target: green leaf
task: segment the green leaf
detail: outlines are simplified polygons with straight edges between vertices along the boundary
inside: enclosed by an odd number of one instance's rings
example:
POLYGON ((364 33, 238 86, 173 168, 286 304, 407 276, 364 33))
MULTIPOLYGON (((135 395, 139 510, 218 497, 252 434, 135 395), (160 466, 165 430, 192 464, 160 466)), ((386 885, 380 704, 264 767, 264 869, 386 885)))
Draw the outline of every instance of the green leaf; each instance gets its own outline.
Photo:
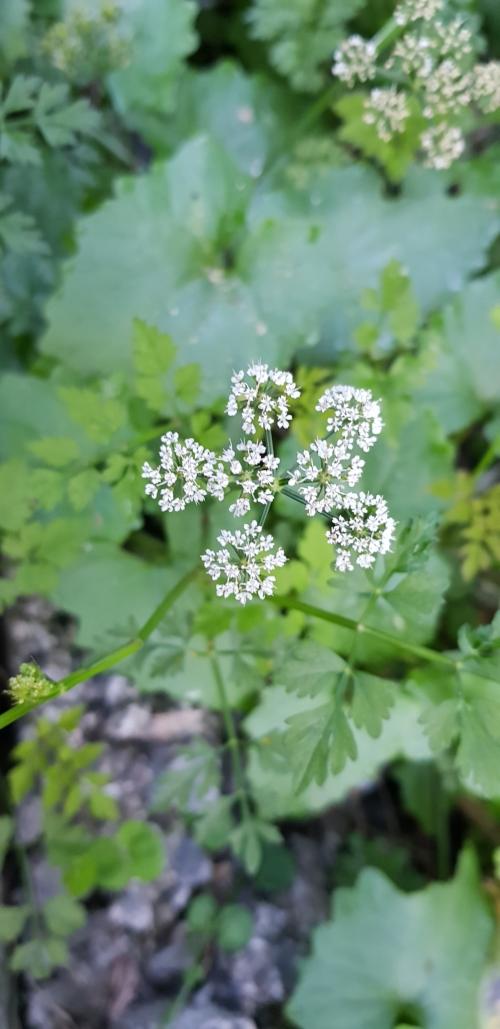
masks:
POLYGON ((224 848, 233 828, 232 810, 234 805, 234 797, 225 795, 209 805, 207 810, 197 818, 194 827, 194 837, 201 847, 214 851, 224 848))
POLYGON ((133 358, 137 377, 135 384, 137 395, 143 399, 152 411, 160 413, 164 410, 166 395, 164 381, 166 372, 170 369, 176 354, 176 349, 170 336, 136 318, 134 322, 133 347, 133 358))
POLYGON ((198 7, 190 0, 141 0, 133 5, 123 5, 121 22, 128 45, 128 58, 124 67, 113 72, 108 78, 115 106, 128 124, 147 136, 158 131, 166 117, 174 108, 177 95, 176 85, 183 68, 183 59, 197 47, 197 37, 193 27, 198 7))
POLYGON ((109 439, 126 423, 126 411, 122 403, 117 399, 111 396, 107 396, 102 392, 95 391, 78 387, 61 387, 58 392, 72 420, 82 427, 89 438, 97 443, 104 442, 109 443, 109 439))
POLYGON ((28 905, 12 906, 8 906, 0 905, 0 942, 9 943, 16 939, 21 934, 29 914, 30 914, 30 909, 28 905))
MULTIPOLYGON (((374 739, 355 727, 352 731, 358 753, 357 758, 348 762, 339 774, 334 774, 329 768, 323 784, 319 786, 313 782, 301 793, 297 794, 291 762, 291 753, 288 749, 282 753, 273 745, 276 735, 286 731, 288 719, 295 714, 309 714, 311 707, 310 699, 291 696, 281 686, 266 689, 257 707, 245 721, 245 727, 253 742, 249 764, 249 777, 259 810, 264 816, 274 820, 290 817, 300 817, 307 813, 320 811, 344 799, 351 790, 358 790, 377 778, 382 768, 399 756, 417 760, 430 759, 429 747, 418 721, 422 705, 401 693, 383 726, 380 736, 374 739)), ((296 763, 298 769, 306 764, 300 756, 296 763)), ((314 733, 314 714, 311 718, 311 732, 314 733)))
POLYGON ((313 953, 304 965, 298 986, 289 1005, 289 1016, 299 1029, 391 1029, 412 1012, 412 1023, 434 1029, 469 1029, 477 1024, 479 986, 488 958, 492 935, 492 920, 480 889, 476 860, 466 851, 461 857, 455 878, 449 883, 432 885, 419 892, 408 895, 401 893, 380 873, 370 869, 363 871, 354 889, 337 891, 334 919, 315 931, 313 953), (463 953, 468 953, 467 975, 463 975, 463 953))
POLYGON ((313 697, 324 691, 332 692, 338 677, 338 673, 344 668, 344 661, 331 650, 312 641, 305 640, 299 642, 285 658, 284 663, 275 671, 274 680, 277 685, 284 685, 287 690, 300 696, 306 696, 313 697))
POLYGON ((9 65, 25 55, 27 49, 30 7, 30 0, 3 0, 0 9, 0 53, 3 63, 9 65))
POLYGON ((89 468, 71 477, 68 482, 68 497, 71 504, 76 511, 81 511, 86 508, 94 497, 100 485, 100 477, 98 472, 94 468, 89 468))
POLYGON ((176 759, 176 764, 160 775, 155 781, 151 808, 154 812, 165 811, 174 806, 181 810, 189 810, 196 803, 203 801, 209 791, 219 785, 220 775, 219 761, 216 749, 204 740, 194 740, 180 751, 176 759))
POLYGON ((73 462, 78 456, 78 449, 75 440, 71 438, 57 437, 46 437, 32 442, 29 448, 33 454, 46 464, 56 468, 61 468, 73 462))
POLYGON ((8 252, 20 255, 43 255, 48 253, 48 247, 42 236, 34 219, 31 215, 16 209, 11 197, 0 192, 0 253, 3 248, 8 252))
POLYGON ((86 913, 84 907, 71 897, 65 894, 58 894, 47 901, 43 908, 43 913, 48 929, 56 936, 68 936, 84 925, 86 920, 86 913))
POLYGON ((271 63, 279 73, 286 77, 295 90, 314 93, 325 84, 327 66, 336 47, 345 35, 345 23, 353 19, 362 6, 362 0, 339 0, 334 4, 324 2, 319 4, 314 0, 292 0, 285 6, 278 0, 253 0, 248 15, 253 37, 270 43, 269 56, 271 63))
MULTIPOLYGON (((203 374, 203 399, 211 400, 225 392, 232 370, 261 357, 264 343, 268 362, 283 365, 297 348, 319 340, 314 360, 327 362, 348 339, 359 320, 359 294, 372 283, 391 257, 404 261, 424 314, 462 284, 466 275, 481 265, 487 247, 497 230, 497 219, 483 198, 445 196, 440 178, 420 171, 410 176, 400 199, 386 200, 375 173, 359 166, 330 170, 305 194, 262 187, 248 203, 254 186, 215 142, 200 136, 184 145, 170 161, 157 163, 146 175, 117 182, 115 197, 81 220, 78 252, 67 262, 61 285, 47 307, 48 328, 41 345, 44 353, 62 360, 65 366, 82 374, 106 378, 119 371, 132 376, 133 318, 152 322, 176 341, 179 365, 199 361, 203 374), (423 255, 434 253, 433 271, 423 255), (141 242, 130 248, 129 239, 141 242), (94 302, 88 306, 89 288, 94 302)), ((415 448, 419 438, 414 429, 408 433, 415 448)))
POLYGON ((214 898, 209 894, 199 894, 190 904, 187 913, 187 922, 189 930, 193 933, 205 935, 210 934, 215 926, 217 911, 217 907, 214 898))
POLYGON ((354 675, 354 685, 353 696, 350 709, 353 720, 356 726, 367 731, 370 736, 377 738, 381 734, 384 721, 389 717, 390 712, 396 701, 398 688, 397 684, 362 671, 357 670, 354 675))
POLYGON ((142 822, 130 820, 122 824, 119 829, 116 838, 118 842, 126 851, 130 865, 131 875, 144 881, 149 881, 160 875, 164 868, 165 862, 165 849, 162 835, 155 826, 142 822))
POLYGON ((10 961, 10 968, 16 972, 23 971, 36 979, 47 979, 56 968, 67 964, 69 957, 68 948, 63 940, 52 937, 47 937, 26 942, 16 947, 10 961))
POLYGON ((222 950, 228 952, 234 952, 243 948, 248 942, 252 935, 253 923, 252 915, 248 909, 239 904, 231 904, 223 907, 217 921, 217 943, 222 950))

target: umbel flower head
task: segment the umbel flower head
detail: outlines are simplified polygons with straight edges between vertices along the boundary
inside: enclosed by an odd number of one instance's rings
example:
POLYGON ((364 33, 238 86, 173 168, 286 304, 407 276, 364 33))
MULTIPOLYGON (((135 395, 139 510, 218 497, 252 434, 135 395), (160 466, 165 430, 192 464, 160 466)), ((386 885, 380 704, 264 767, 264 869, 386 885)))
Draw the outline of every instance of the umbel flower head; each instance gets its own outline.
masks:
POLYGON ((284 550, 262 529, 273 501, 280 492, 304 505, 307 516, 323 516, 329 524, 325 535, 335 548, 336 568, 340 571, 352 570, 355 564, 368 569, 378 555, 389 551, 396 528, 383 497, 353 491, 362 476, 365 460, 360 456, 370 451, 382 429, 380 405, 368 390, 338 384, 325 390, 315 408, 326 416, 324 437, 315 439, 308 449, 298 453, 294 469, 280 473, 280 459, 274 454, 271 428, 287 429, 293 418, 293 402, 301 395, 291 374, 260 363, 233 374, 226 412, 231 418, 240 415, 244 440, 228 443, 219 456, 190 438, 182 441, 175 431, 162 436, 158 467, 144 463, 145 494, 157 500, 162 511, 182 512, 189 503, 198 504, 211 497, 221 502, 232 494, 229 511, 236 519, 247 516, 253 508, 260 511, 260 520, 252 519, 234 531, 223 530, 217 538, 219 550, 208 549, 201 557, 206 570, 216 585, 217 596, 234 598, 242 604, 254 598, 263 599, 273 593, 276 580, 273 572, 287 561, 284 550))
POLYGON ((349 87, 373 81, 374 85, 366 96, 363 117, 366 124, 373 126, 379 138, 386 144, 405 131, 411 117, 415 116, 415 124, 421 123, 420 146, 426 166, 446 170, 465 150, 465 134, 471 110, 489 115, 500 108, 500 62, 477 63, 477 56, 481 47, 472 22, 465 12, 458 15, 450 0, 400 0, 395 9, 389 32, 368 41, 356 34, 345 39, 335 52, 332 73, 349 87))

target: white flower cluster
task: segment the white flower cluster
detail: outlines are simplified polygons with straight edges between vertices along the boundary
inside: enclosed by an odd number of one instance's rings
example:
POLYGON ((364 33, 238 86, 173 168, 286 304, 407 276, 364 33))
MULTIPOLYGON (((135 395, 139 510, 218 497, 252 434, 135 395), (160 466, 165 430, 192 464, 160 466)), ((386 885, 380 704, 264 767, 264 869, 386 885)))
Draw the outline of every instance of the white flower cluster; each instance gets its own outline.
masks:
POLYGON ((282 547, 275 548, 274 538, 269 534, 264 534, 262 528, 255 520, 234 532, 223 530, 216 539, 221 548, 217 551, 209 549, 202 555, 202 561, 209 576, 217 583, 216 590, 218 596, 228 598, 232 596, 242 604, 256 597, 263 599, 274 592, 275 576, 271 574, 273 570, 282 566, 288 561, 282 547))
POLYGON ((351 87, 357 82, 366 82, 374 78, 376 73, 376 47, 372 42, 365 40, 359 35, 354 34, 343 41, 335 52, 332 74, 351 87))
POLYGON ((155 500, 159 497, 159 506, 162 511, 173 512, 183 511, 188 503, 201 503, 209 495, 221 501, 229 484, 229 480, 222 463, 213 452, 203 447, 191 438, 181 441, 177 432, 168 432, 162 437, 160 451, 160 466, 154 469, 147 461, 143 466, 142 475, 148 481, 144 491, 155 500))
POLYGON ((336 546, 336 568, 340 571, 353 569, 352 558, 362 567, 366 568, 373 564, 377 553, 386 553, 393 539, 395 524, 388 514, 386 502, 381 496, 351 492, 362 475, 365 461, 354 451, 359 450, 365 453, 371 449, 382 429, 382 423, 379 402, 374 400, 370 391, 349 386, 335 386, 325 391, 318 402, 316 410, 329 414, 326 426, 328 438, 315 440, 308 449, 298 454, 296 467, 290 475, 289 484, 297 488, 309 516, 320 514, 332 516, 326 538, 336 546))
POLYGON ((432 21, 435 17, 443 9, 443 0, 401 0, 394 13, 395 20, 398 25, 405 26, 419 20, 428 22, 432 21))
POLYGON ((268 364, 256 363, 249 366, 247 372, 239 371, 233 374, 231 382, 231 390, 226 410, 227 415, 234 416, 241 412, 243 432, 248 435, 254 435, 257 431, 257 426, 265 430, 271 430, 275 423, 279 429, 287 429, 292 418, 289 409, 290 399, 297 399, 300 395, 292 376, 289 372, 269 368, 268 364))
POLYGON ((389 551, 394 537, 395 523, 388 513, 386 501, 379 495, 362 492, 358 493, 349 493, 344 496, 343 509, 332 520, 331 526, 327 533, 327 540, 336 546, 336 568, 341 571, 352 570, 353 566, 352 561, 354 557, 359 567, 368 568, 373 564, 377 554, 384 554, 389 551))
POLYGON ((332 72, 349 86, 375 79, 389 80, 390 85, 373 87, 366 99, 363 118, 366 124, 373 125, 380 139, 387 143, 405 130, 411 113, 419 114, 426 122, 421 132, 420 141, 425 163, 430 167, 441 170, 449 167, 465 150, 464 128, 468 110, 475 106, 485 113, 492 113, 500 108, 500 62, 475 63, 480 46, 464 15, 454 15, 447 0, 401 0, 394 11, 394 21, 400 32, 384 61, 376 62, 384 44, 365 40, 358 35, 346 38, 336 52, 332 72))
POLYGON ((385 88, 376 88, 372 90, 365 105, 364 122, 375 127, 379 138, 385 142, 390 142, 394 135, 403 131, 410 113, 408 106, 406 94, 393 86, 385 88))
POLYGON ((287 428, 292 418, 289 405, 300 393, 290 373, 270 368, 264 364, 253 364, 247 370, 233 374, 227 412, 231 416, 240 412, 245 439, 235 445, 230 441, 219 456, 192 439, 181 440, 177 432, 167 432, 161 439, 159 467, 144 463, 145 494, 157 500, 162 511, 173 512, 183 511, 188 503, 198 504, 210 496, 222 502, 230 491, 238 491, 228 510, 236 517, 247 516, 253 504, 263 508, 260 522, 253 520, 234 532, 224 530, 218 535, 219 550, 208 550, 201 556, 206 571, 216 583, 217 595, 233 598, 244 604, 253 597, 264 598, 273 592, 275 584, 273 570, 282 566, 287 560, 285 553, 262 528, 268 509, 279 491, 302 502, 309 516, 320 514, 329 521, 327 537, 337 548, 336 567, 342 571, 353 567, 352 560, 365 568, 372 564, 376 554, 388 551, 395 528, 382 497, 351 492, 363 473, 364 461, 357 452, 367 453, 382 430, 380 406, 369 391, 348 386, 334 386, 326 390, 318 401, 317 410, 326 415, 325 438, 315 440, 308 449, 298 454, 296 467, 284 476, 279 475, 280 459, 273 454, 271 427, 287 428))

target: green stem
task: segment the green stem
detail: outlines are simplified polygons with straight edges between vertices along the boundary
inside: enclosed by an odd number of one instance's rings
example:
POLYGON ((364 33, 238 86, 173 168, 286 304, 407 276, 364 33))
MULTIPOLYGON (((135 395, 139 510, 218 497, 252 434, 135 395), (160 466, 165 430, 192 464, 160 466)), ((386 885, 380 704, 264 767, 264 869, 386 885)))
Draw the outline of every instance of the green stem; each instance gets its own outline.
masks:
POLYGON ((241 757, 239 743, 235 724, 231 708, 229 704, 219 663, 216 656, 213 652, 210 659, 217 691, 229 749, 231 753, 234 779, 237 791, 243 821, 248 821, 251 817, 251 813, 248 800, 244 769, 241 757))
POLYGON ((300 611, 303 613, 350 630, 358 634, 362 633, 381 642, 386 643, 415 657, 436 664, 440 664, 456 671, 457 663, 452 657, 424 646, 408 642, 384 631, 369 626, 343 615, 328 611, 293 597, 274 596, 267 598, 278 607, 300 611))
POLYGON ((166 1029, 170 1026, 176 1017, 182 1010, 192 990, 199 980, 200 968, 199 962, 205 947, 205 940, 203 939, 194 950, 192 957, 193 961, 184 973, 183 978, 178 994, 168 1010, 163 1025, 166 1029))
POLYGON ((140 650, 146 641, 178 598, 192 582, 198 572, 198 566, 187 573, 170 589, 152 614, 138 631, 137 636, 122 646, 113 650, 106 655, 89 665, 82 666, 67 676, 53 683, 53 687, 49 693, 33 702, 27 702, 16 705, 0 716, 0 729, 16 721, 25 714, 37 708, 47 701, 56 697, 66 692, 78 684, 112 668, 118 663, 140 650))
POLYGON ((484 472, 487 471, 498 455, 499 443, 498 445, 498 439, 492 442, 483 455, 481 459, 472 473, 472 477, 474 481, 477 481, 484 472))

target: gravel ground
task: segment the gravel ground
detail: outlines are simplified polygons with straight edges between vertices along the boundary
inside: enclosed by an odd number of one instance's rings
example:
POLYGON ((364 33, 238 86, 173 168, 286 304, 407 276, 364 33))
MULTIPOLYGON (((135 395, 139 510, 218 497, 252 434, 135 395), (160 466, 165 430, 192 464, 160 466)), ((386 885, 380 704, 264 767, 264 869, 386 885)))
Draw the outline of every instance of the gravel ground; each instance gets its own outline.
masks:
MULTIPOLYGON (((100 893, 88 903, 88 922, 72 937, 70 965, 41 984, 26 978, 18 987, 23 1012, 20 1024, 30 1029, 155 1029, 165 1024, 166 1012, 177 996, 184 973, 193 961, 186 939, 185 912, 195 893, 208 889, 218 900, 243 903, 253 915, 253 933, 244 950, 229 955, 214 948, 205 956, 203 979, 170 1024, 176 1029, 278 1029, 287 1024, 282 1010, 295 982, 299 960, 306 951, 311 929, 328 915, 332 869, 340 836, 341 810, 307 824, 285 827, 285 838, 294 863, 294 875, 285 890, 257 889, 227 852, 211 857, 202 851, 172 814, 155 818, 166 840, 167 866, 154 883, 132 882, 121 893, 100 893)), ((179 744, 201 734, 217 741, 218 719, 191 708, 155 710, 153 697, 140 697, 124 676, 114 673, 88 682, 46 706, 43 713, 54 718, 62 707, 83 703, 86 708, 74 743, 99 740, 105 745, 99 766, 110 775, 113 794, 124 817, 146 818, 154 780, 177 759, 179 744)), ((65 675, 77 661, 71 646, 72 625, 58 619, 47 603, 36 600, 22 604, 11 614, 8 624, 10 666, 15 669, 22 660, 35 660, 53 679, 65 675)), ((38 899, 43 902, 58 891, 58 872, 48 864, 39 850, 40 810, 38 797, 29 797, 17 812, 17 838, 26 850, 38 899)), ((29 718, 20 723, 20 736, 31 734, 29 718)))

